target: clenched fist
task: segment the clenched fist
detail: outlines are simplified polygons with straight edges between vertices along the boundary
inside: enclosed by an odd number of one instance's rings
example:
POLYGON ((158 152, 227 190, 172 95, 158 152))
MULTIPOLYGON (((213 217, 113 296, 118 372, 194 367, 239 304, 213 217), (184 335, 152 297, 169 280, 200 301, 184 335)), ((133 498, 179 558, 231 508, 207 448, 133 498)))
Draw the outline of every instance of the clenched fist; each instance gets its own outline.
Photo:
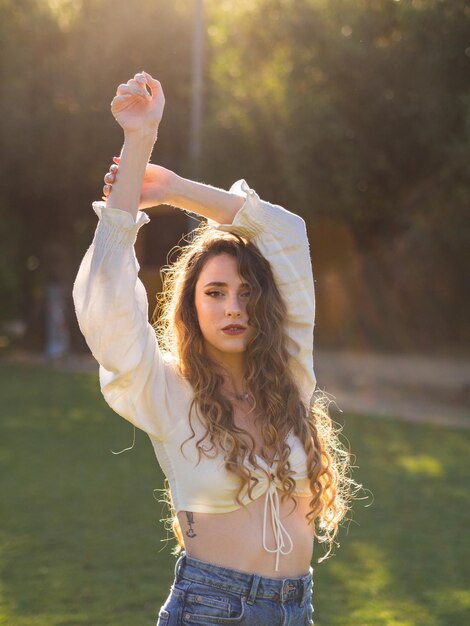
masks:
POLYGON ((136 132, 147 134, 156 135, 162 117, 165 104, 165 99, 160 82, 144 71, 137 74, 125 84, 120 84, 117 89, 116 94, 111 103, 111 112, 126 134, 136 132))

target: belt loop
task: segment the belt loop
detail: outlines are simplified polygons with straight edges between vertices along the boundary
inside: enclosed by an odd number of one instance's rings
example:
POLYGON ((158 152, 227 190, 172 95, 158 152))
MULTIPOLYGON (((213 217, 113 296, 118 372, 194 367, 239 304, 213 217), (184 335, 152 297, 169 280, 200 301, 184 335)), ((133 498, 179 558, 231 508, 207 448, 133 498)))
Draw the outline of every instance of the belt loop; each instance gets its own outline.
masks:
POLYGON ((299 606, 304 606, 308 593, 310 590, 310 585, 312 573, 310 571, 310 579, 303 578, 302 582, 302 586, 303 586, 302 592, 302 596, 300 600, 299 606))
MULTIPOLYGON (((311 593, 311 588, 313 591, 313 583, 314 585, 313 577, 314 569, 311 565, 309 568, 309 577, 302 580, 303 586, 302 596, 299 605, 301 607, 303 607, 307 598, 308 593, 312 594, 311 593)), ((311 602, 311 594, 307 601, 311 602)))
POLYGON ((183 550, 180 555, 176 562, 174 572, 175 576, 175 580, 178 581, 182 564, 182 562, 186 555, 185 551, 183 550))
POLYGON ((302 583, 302 587, 303 587, 299 604, 300 607, 303 607, 304 605, 307 594, 307 591, 309 587, 308 581, 307 580, 303 580, 302 583))
POLYGON ((256 598, 258 587, 261 579, 261 575, 254 574, 252 580, 251 587, 247 601, 248 604, 253 604, 256 598))

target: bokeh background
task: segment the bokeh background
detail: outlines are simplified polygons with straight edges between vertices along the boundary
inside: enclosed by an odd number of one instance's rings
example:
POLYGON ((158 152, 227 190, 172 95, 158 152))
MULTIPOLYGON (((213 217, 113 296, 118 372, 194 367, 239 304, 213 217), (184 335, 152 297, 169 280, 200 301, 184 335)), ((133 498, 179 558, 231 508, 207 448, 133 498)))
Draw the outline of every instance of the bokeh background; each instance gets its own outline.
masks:
MULTIPOLYGON (((470 37, 470 9, 467 2, 442 0, 205 0, 203 89, 204 98, 202 154, 198 160, 197 177, 205 182, 225 188, 241 176, 264 197, 302 215, 309 224, 318 300, 317 347, 443 352, 466 350, 469 337, 468 258, 470 231, 464 220, 470 199, 470 37)), ((102 178, 121 147, 122 133, 109 110, 117 86, 144 68, 161 80, 167 103, 153 160, 186 176, 194 176, 189 147, 192 86, 192 35, 194 8, 192 1, 19 0, 1 2, 2 62, 1 135, 3 152, 0 237, 1 319, 25 322, 24 347, 43 350, 47 285, 59 280, 69 287, 97 222, 90 201, 101 198, 102 178)), ((69 295, 67 320, 73 350, 83 350, 69 295)), ((147 270, 160 255, 165 260, 167 250, 148 253, 147 270)))
MULTIPOLYGON (((141 484, 130 454, 114 457, 108 453, 110 431, 121 443, 133 434, 106 408, 97 388, 96 367, 76 323, 71 292, 81 258, 92 239, 97 220, 90 203, 102 196, 103 177, 122 145, 122 132, 109 111, 116 87, 144 69, 161 81, 167 103, 152 160, 185 176, 227 189, 241 177, 264 198, 301 215, 307 221, 317 300, 314 355, 319 385, 336 398, 352 449, 358 456, 358 476, 377 498, 387 489, 387 501, 362 511, 362 544, 344 536, 336 568, 319 567, 317 624, 459 625, 470 621, 468 540, 464 539, 463 511, 468 510, 470 367, 469 230, 470 177, 470 5, 464 0, 6 0, 0 2, 1 90, 0 95, 1 176, 0 207, 0 387, 2 391, 0 457, 5 508, 1 545, 0 624, 11 626, 55 624, 141 624, 166 593, 174 562, 169 549, 156 556, 162 581, 157 594, 147 579, 142 591, 142 558, 132 560, 132 582, 121 590, 126 565, 112 560, 118 550, 147 550, 125 534, 102 553, 103 524, 122 524, 121 501, 102 496, 109 483, 94 482, 106 462, 117 494, 116 466, 132 481, 126 494, 134 511, 141 511, 136 486, 141 484), (70 491, 81 504, 82 547, 70 542, 75 520, 65 515, 70 491), (90 475, 82 482, 81 455, 94 455, 88 441, 101 436, 104 450, 86 461, 90 475), (57 486, 57 446, 68 450, 61 459, 66 478, 57 486), (97 512, 87 499, 92 485, 104 508, 97 512), (400 574, 415 571, 407 594, 399 584, 400 574), (88 555, 103 554, 96 574, 89 556, 80 561, 83 545, 88 555), (72 588, 77 560, 84 594, 72 588), (418 516, 411 493, 425 497, 418 516), (89 527, 91 509, 102 526, 89 527), (137 588, 142 597, 133 609, 131 598, 137 588), (411 526, 395 532, 401 518, 411 526), (386 567, 398 558, 393 575, 386 567), (70 571, 63 575, 65 554, 70 571)), ((137 251, 152 316, 163 264, 191 225, 188 215, 170 206, 147 210, 153 220, 138 234, 137 251)), ((151 473, 156 462, 137 446, 133 456, 151 473)), ((144 574, 155 576, 153 559, 144 574)))

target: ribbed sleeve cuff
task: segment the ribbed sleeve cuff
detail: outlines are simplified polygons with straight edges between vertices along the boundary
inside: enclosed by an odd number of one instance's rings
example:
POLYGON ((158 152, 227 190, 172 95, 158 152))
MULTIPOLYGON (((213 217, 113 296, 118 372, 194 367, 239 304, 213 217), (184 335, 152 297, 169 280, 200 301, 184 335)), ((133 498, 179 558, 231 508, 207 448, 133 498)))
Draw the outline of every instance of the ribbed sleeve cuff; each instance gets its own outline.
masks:
POLYGON ((220 224, 213 220, 208 219, 208 224, 215 229, 228 232, 235 233, 248 239, 253 239, 267 232, 275 230, 283 231, 292 229, 295 222, 299 222, 298 226, 301 226, 302 218, 287 211, 282 207, 265 202, 261 199, 254 189, 251 189, 244 179, 240 179, 231 186, 229 192, 240 196, 245 197, 245 202, 236 214, 231 224, 220 224))
POLYGON ((125 248, 134 245, 136 240, 139 228, 151 220, 146 213, 138 210, 135 222, 130 212, 115 208, 107 207, 105 201, 94 201, 92 206, 99 219, 93 242, 97 248, 112 250, 125 248))

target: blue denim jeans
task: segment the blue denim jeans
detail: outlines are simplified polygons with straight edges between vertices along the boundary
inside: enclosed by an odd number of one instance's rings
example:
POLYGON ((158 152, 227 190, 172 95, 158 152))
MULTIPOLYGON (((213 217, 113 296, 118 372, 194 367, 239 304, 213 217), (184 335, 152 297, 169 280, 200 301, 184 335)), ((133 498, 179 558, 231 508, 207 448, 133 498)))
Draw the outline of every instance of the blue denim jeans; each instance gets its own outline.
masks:
POLYGON ((244 626, 312 626, 314 609, 311 603, 313 588, 313 567, 309 566, 309 573, 299 578, 270 578, 216 565, 188 556, 183 550, 176 563, 174 581, 170 589, 170 594, 159 611, 157 626, 187 626, 195 624, 204 625, 220 624, 244 626))

